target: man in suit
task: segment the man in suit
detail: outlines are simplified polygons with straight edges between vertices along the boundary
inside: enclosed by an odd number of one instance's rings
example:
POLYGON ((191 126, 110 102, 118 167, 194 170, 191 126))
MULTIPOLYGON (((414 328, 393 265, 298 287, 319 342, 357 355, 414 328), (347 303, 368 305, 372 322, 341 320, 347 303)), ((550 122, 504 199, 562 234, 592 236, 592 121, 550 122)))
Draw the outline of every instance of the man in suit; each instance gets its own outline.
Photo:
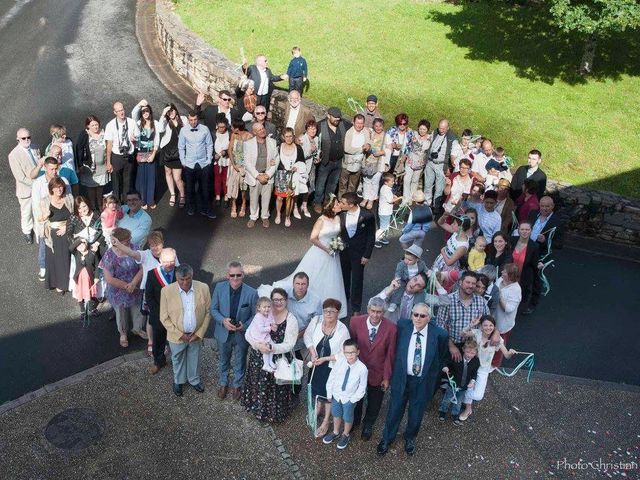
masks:
POLYGON ((254 137, 244 142, 243 149, 245 157, 245 181, 249 187, 250 205, 250 218, 247 224, 247 228, 253 228, 260 215, 264 229, 269 227, 269 207, 273 186, 273 180, 279 160, 278 148, 275 140, 267 137, 267 132, 263 124, 254 123, 252 129, 254 137))
POLYGON ((427 404, 431 399, 440 376, 440 371, 446 358, 448 337, 447 332, 432 322, 429 307, 425 304, 417 304, 413 307, 411 320, 403 319, 398 322, 396 355, 391 382, 391 393, 383 435, 377 449, 379 455, 385 455, 395 438, 406 407, 408 402, 407 425, 404 435, 405 441, 404 449, 408 455, 413 455, 416 449, 415 442, 427 404))
POLYGON ((203 339, 211 318, 209 311, 211 300, 209 287, 204 283, 193 280, 193 268, 186 264, 182 264, 175 269, 176 282, 161 290, 160 307, 160 321, 167 331, 167 337, 171 349, 174 377, 173 390, 176 396, 183 396, 183 384, 188 383, 199 393, 204 393, 204 386, 200 378, 200 356, 203 339))
POLYGON ((352 314, 358 316, 361 309, 364 268, 371 256, 375 241, 375 219, 373 214, 368 210, 360 208, 358 195, 354 192, 346 192, 341 199, 340 203, 343 211, 340 215, 341 235, 345 248, 340 254, 340 258, 345 289, 346 298, 350 302, 352 314))
POLYGON ((38 149, 32 148, 30 132, 25 128, 20 128, 17 132, 17 145, 8 155, 9 164, 16 183, 15 193, 19 203, 21 212, 20 219, 22 232, 26 242, 29 244, 33 244, 33 234, 34 222, 31 195, 32 180, 31 173, 35 166, 37 166, 40 155, 38 149))
POLYGON ((231 125, 232 121, 240 118, 239 112, 231 104, 232 98, 231 93, 227 90, 222 90, 218 92, 218 105, 209 105, 204 108, 202 106, 205 100, 205 94, 201 92, 197 95, 194 110, 198 115, 199 119, 203 121, 204 125, 208 127, 212 136, 214 136, 216 131, 218 119, 217 118, 220 113, 224 114, 228 124, 231 125))
POLYGON ((385 310, 384 315, 388 320, 395 324, 402 318, 408 318, 414 305, 420 303, 424 303, 426 294, 425 290, 427 283, 427 276, 422 272, 409 279, 405 287, 400 305, 395 311, 391 312, 388 310, 389 304, 389 300, 394 292, 401 286, 400 281, 394 278, 390 285, 384 288, 376 297, 381 299, 384 303, 385 310))
MULTIPOLYGON (((396 326, 384 317, 385 302, 377 297, 373 297, 368 303, 368 315, 363 315, 351 318, 349 328, 351 338, 357 342, 360 353, 359 359, 364 363, 368 370, 367 393, 367 406, 365 414, 362 420, 363 425, 361 434, 361 438, 366 441, 370 440, 373 428, 381 407, 384 396, 390 385, 396 346, 396 326)), ((354 426, 359 425, 361 420, 364 398, 356 404, 354 426)))
POLYGON ((211 305, 211 313, 215 322, 215 330, 214 335, 217 342, 219 357, 219 385, 217 394, 220 399, 224 399, 229 391, 229 368, 233 351, 235 350, 233 369, 233 382, 231 388, 231 393, 234 400, 239 400, 241 395, 241 388, 245 373, 248 344, 245 338, 245 333, 255 314, 258 296, 256 290, 243 282, 244 272, 242 264, 236 261, 232 261, 227 266, 227 280, 218 283, 214 290, 211 305))
POLYGON ((287 127, 293 128, 295 137, 297 138, 305 133, 305 126, 308 121, 314 119, 310 109, 301 103, 301 93, 297 90, 291 90, 288 95, 288 102, 285 108, 284 122, 280 129, 283 130, 287 127))
POLYGON ((528 165, 518 167, 511 181, 511 198, 515 201, 522 194, 525 180, 529 179, 535 181, 538 187, 537 192, 537 197, 541 198, 544 194, 546 190, 547 177, 544 171, 539 168, 541 163, 542 154, 539 150, 534 149, 529 152, 527 161, 528 165))
POLYGON ((556 229, 551 240, 551 249, 561 249, 563 245, 564 225, 559 216, 554 212, 555 204, 551 196, 543 196, 540 200, 538 210, 532 210, 529 214, 528 221, 532 226, 532 231, 531 238, 538 243, 539 249, 542 255, 546 254, 549 248, 549 233, 554 228, 556 229))
POLYGON ((265 55, 258 55, 255 59, 255 64, 248 66, 245 61, 242 67, 244 73, 248 78, 254 82, 257 98, 257 105, 263 105, 268 111, 270 108, 270 102, 272 93, 275 87, 273 83, 288 79, 288 75, 284 74, 279 76, 274 75, 267 65, 268 61, 265 55))
POLYGON ((175 273, 176 253, 174 249, 170 248, 163 248, 159 257, 160 265, 148 272, 145 287, 145 302, 149 311, 148 320, 153 332, 153 364, 147 371, 153 375, 158 373, 166 364, 165 350, 167 342, 167 330, 160 321, 160 315, 161 293, 163 288, 175 282, 176 278, 175 273))

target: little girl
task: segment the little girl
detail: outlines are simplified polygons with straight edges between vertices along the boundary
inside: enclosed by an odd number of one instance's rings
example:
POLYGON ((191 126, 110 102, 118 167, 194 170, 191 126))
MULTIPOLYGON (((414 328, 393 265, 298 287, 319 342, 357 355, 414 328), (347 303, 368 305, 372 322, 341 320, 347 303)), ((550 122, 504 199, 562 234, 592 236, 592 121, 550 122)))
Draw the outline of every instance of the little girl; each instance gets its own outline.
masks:
MULTIPOLYGON (((256 307, 256 313, 245 335, 246 338, 249 343, 255 343, 259 342, 266 343, 271 343, 271 332, 274 331, 275 321, 271 312, 272 302, 268 297, 260 297, 257 302, 256 307)), ((275 365, 272 352, 263 353, 263 365, 262 370, 269 372, 275 372, 275 365)))
POLYGON ((97 313, 95 309, 96 301, 96 285, 98 281, 97 276, 98 260, 96 255, 90 248, 86 239, 78 237, 74 241, 70 247, 75 264, 75 271, 73 279, 75 283, 73 291, 73 296, 78 302, 80 308, 83 324, 86 324, 88 317, 97 313))
POLYGON ((116 227, 117 220, 123 219, 123 212, 121 208, 119 208, 119 203, 115 196, 111 195, 105 199, 101 216, 101 220, 104 236, 110 248, 111 242, 110 238, 112 230, 116 227))

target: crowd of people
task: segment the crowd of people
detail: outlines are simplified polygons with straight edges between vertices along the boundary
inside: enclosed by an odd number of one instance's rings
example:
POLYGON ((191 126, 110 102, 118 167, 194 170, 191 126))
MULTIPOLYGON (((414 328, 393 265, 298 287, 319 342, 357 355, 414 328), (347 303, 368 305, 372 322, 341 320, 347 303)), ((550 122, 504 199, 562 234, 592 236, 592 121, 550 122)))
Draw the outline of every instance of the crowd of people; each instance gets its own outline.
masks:
POLYGON ((526 164, 511 172, 511 159, 490 140, 465 129, 459 138, 442 118, 433 131, 427 119, 418 120, 414 131, 405 112, 397 114, 388 126, 378 110, 378 97, 369 94, 365 106, 348 121, 337 106, 329 108, 325 119, 316 120, 301 100, 301 78, 309 75, 294 49, 294 77, 283 118, 267 120, 274 83, 292 76, 273 76, 263 55, 248 67, 234 95, 221 89, 215 105, 207 105, 201 93, 185 117, 170 103, 156 120, 150 103, 142 99, 127 117, 124 104, 117 100, 105 128, 97 115, 88 115, 75 143, 67 135, 64 125, 51 125, 51 141, 42 154, 32 144, 29 129, 21 127, 8 161, 15 179, 22 232, 27 243, 38 242, 38 276, 48 289, 73 293, 84 322, 97 313, 98 302, 106 299, 114 310, 120 345, 126 349, 131 333, 147 340, 151 375, 159 372, 172 357, 174 394, 181 396, 187 383, 200 393, 205 389, 200 373, 202 342, 211 322, 219 356, 218 398, 231 397, 262 421, 282 422, 298 404, 300 378, 281 379, 301 360, 310 364, 308 380, 319 424, 315 435, 342 450, 351 442, 353 428, 361 426, 361 439, 369 441, 387 390, 389 403, 378 453, 384 455, 395 438, 408 403, 405 451, 413 455, 424 411, 445 378, 438 419, 445 421, 450 408, 453 424, 462 425, 473 412, 472 404, 483 399, 489 373, 517 351, 507 346, 518 315, 532 314, 542 295, 541 262, 562 245, 562 224, 547 190, 541 151, 532 148, 526 164), (165 247, 163 234, 152 228, 152 211, 158 206, 156 169, 163 169, 171 206, 212 219, 228 208, 231 219, 248 216, 247 228, 270 227, 270 219, 289 228, 293 220, 318 214, 310 236, 311 248, 288 278, 255 289, 246 283, 242 263, 229 262, 225 280, 217 283, 212 294, 208 285, 193 279, 193 268, 178 261, 176 250, 165 247), (389 285, 361 307, 365 268, 376 248, 396 248, 401 261, 389 267, 389 285), (440 228, 444 245, 431 265, 425 263, 422 246, 426 233, 440 228), (392 229, 401 229, 397 244, 392 229))

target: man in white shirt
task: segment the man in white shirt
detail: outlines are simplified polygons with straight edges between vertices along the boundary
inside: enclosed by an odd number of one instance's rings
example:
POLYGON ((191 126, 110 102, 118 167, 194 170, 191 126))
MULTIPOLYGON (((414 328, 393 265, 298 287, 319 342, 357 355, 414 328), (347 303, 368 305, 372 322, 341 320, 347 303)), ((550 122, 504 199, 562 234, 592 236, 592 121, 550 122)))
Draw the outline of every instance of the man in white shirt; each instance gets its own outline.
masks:
POLYGON ((483 199, 482 203, 472 202, 467 201, 467 205, 476 209, 478 214, 478 223, 482 232, 488 243, 491 243, 493 236, 501 230, 502 219, 500 214, 495 210, 497 203, 498 195, 495 190, 491 190, 484 193, 483 199))
POLYGON ((206 284, 193 280, 193 269, 187 263, 175 268, 176 283, 169 284, 161 290, 160 306, 160 321, 167 331, 167 337, 171 350, 174 376, 173 389, 176 396, 183 396, 183 385, 188 382, 197 392, 204 393, 204 387, 200 378, 200 355, 203 339, 211 318, 210 311, 211 298, 209 288, 206 284))
POLYGON ((472 166, 472 171, 471 173, 474 179, 484 184, 486 180, 487 172, 486 165, 490 159, 494 159, 493 146, 492 141, 486 138, 482 143, 482 151, 475 156, 472 166))
POLYGON ((105 128, 104 138, 106 142, 106 160, 107 170, 111 175, 113 194, 120 202, 125 191, 125 170, 128 170, 129 178, 129 188, 133 189, 135 184, 134 171, 135 161, 132 157, 135 149, 135 138, 134 133, 136 126, 134 120, 126 116, 126 111, 124 106, 119 100, 113 103, 113 111, 115 118, 108 122, 105 128))
POLYGON ((254 82, 257 99, 257 104, 265 107, 268 112, 270 105, 271 95, 274 88, 274 82, 288 79, 288 75, 284 74, 279 76, 274 75, 267 65, 268 61, 265 55, 258 55, 255 59, 255 64, 248 66, 246 60, 242 66, 243 72, 248 78, 254 82))
POLYGON ((365 119, 362 114, 356 114, 353 118, 353 126, 347 130, 344 141, 344 156, 342 160, 342 167, 339 180, 338 198, 340 198, 347 192, 356 192, 361 178, 361 171, 365 153, 371 149, 371 130, 364 126, 365 119))

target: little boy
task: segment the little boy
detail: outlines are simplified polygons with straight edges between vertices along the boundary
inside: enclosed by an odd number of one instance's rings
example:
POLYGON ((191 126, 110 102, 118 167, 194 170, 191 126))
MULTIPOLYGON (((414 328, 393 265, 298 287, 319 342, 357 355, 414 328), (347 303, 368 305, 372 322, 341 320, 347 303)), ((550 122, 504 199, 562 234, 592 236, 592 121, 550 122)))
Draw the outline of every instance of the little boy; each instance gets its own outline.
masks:
MULTIPOLYGON (((246 340, 252 345, 258 342, 267 343, 271 343, 271 337, 272 327, 276 324, 271 311, 272 303, 268 297, 260 297, 257 302, 256 307, 256 313, 252 321, 245 334, 246 340)), ((276 367, 273 358, 273 353, 267 352, 263 354, 263 365, 262 370, 269 372, 274 372, 276 367)))
POLYGON ((395 279, 400 282, 400 287, 394 291, 389 300, 388 312, 394 312, 398 308, 401 302, 408 280, 418 274, 427 270, 426 263, 420 258, 423 252, 422 248, 416 245, 412 245, 405 249, 404 258, 396 265, 395 275, 395 279))
POLYGON ((306 60, 301 55, 301 50, 298 46, 293 47, 291 52, 293 57, 290 61, 287 72, 289 83, 289 91, 297 90, 302 97, 303 83, 307 81, 308 75, 308 68, 306 60))
POLYGON ((393 212, 394 204, 398 202, 401 198, 393 194, 393 187, 395 180, 395 176, 391 173, 387 172, 382 175, 383 184, 380 189, 379 196, 378 214, 379 218, 379 227, 376 233, 375 247, 380 249, 384 245, 388 245, 387 233, 393 212))
POLYGON ((439 408, 439 421, 445 421, 447 413, 451 404, 453 404, 451 411, 454 425, 458 426, 462 425, 459 415, 466 390, 475 386, 477 374, 480 363, 477 355, 478 345, 475 339, 469 339, 465 341, 463 348, 463 356, 461 360, 457 362, 451 361, 441 370, 453 379, 456 386, 455 391, 449 382, 439 408))
POLYGON ((343 344, 343 358, 339 358, 329 375, 326 386, 327 399, 331 402, 331 411, 333 418, 333 432, 329 433, 323 437, 323 444, 329 444, 338 438, 337 449, 345 449, 350 441, 350 433, 353 425, 355 405, 364 397, 367 387, 368 371, 366 366, 358 358, 359 352, 356 339, 347 339, 343 344), (341 436, 339 431, 344 420, 344 427, 341 436))
POLYGON ((469 270, 476 272, 480 269, 485 265, 486 254, 486 250, 487 242, 484 236, 478 236, 473 247, 468 254, 468 264, 469 270))

